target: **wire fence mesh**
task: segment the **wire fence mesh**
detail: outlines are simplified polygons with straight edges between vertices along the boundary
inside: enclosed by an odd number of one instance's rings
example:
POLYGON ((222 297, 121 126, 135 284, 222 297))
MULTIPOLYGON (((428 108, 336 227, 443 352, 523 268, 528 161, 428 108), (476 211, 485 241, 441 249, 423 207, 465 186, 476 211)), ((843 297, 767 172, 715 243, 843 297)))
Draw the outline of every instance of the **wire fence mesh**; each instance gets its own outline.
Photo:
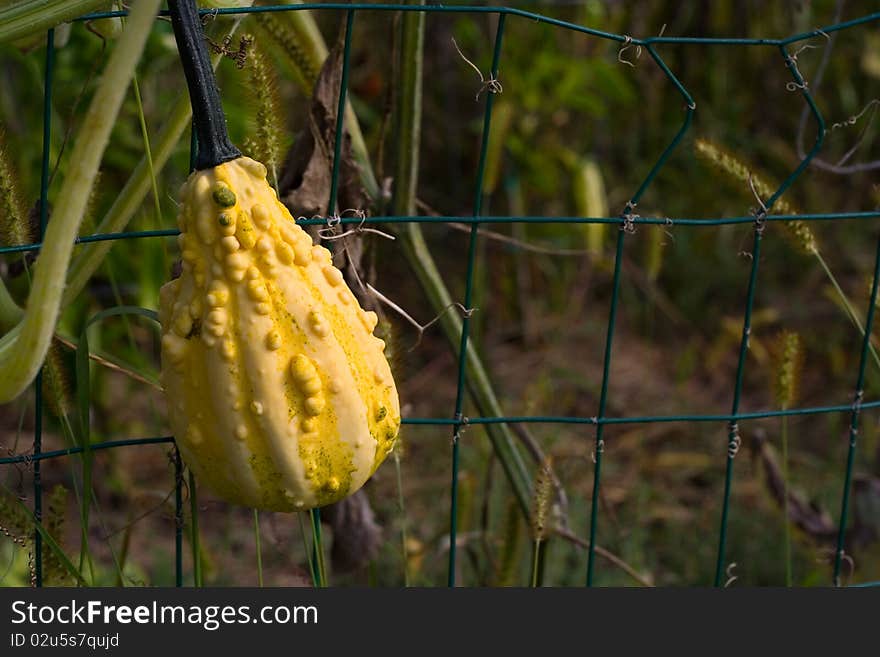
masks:
MULTIPOLYGON (((772 214, 775 202, 800 178, 821 149, 828 127, 798 66, 797 56, 806 41, 856 27, 880 22, 879 12, 779 39, 759 38, 705 38, 658 36, 644 38, 611 33, 517 8, 490 6, 316 3, 202 10, 203 15, 221 16, 267 12, 312 11, 343 13, 346 18, 340 108, 344 107, 351 61, 352 39, 357 17, 367 12, 425 12, 428 16, 442 14, 490 14, 497 17, 491 68, 484 80, 482 134, 471 216, 399 216, 337 217, 334 213, 342 139, 335 139, 330 206, 334 223, 364 225, 419 223, 459 223, 469 227, 463 309, 472 308, 479 226, 486 224, 606 224, 618 226, 598 405, 595 416, 538 416, 467 417, 463 413, 468 376, 467 347, 472 334, 470 312, 463 312, 457 375, 455 402, 448 417, 403 417, 402 424, 446 426, 452 434, 448 578, 449 586, 455 585, 459 467, 462 430, 468 425, 544 423, 595 426, 593 442, 594 472, 589 518, 589 543, 585 582, 592 586, 595 577, 605 430, 607 426, 678 422, 726 425, 725 475, 718 530, 714 585, 723 586, 728 577, 727 542, 734 467, 741 443, 740 423, 762 418, 830 414, 849 415, 847 458, 843 467, 836 540, 831 576, 833 583, 839 586, 846 555, 845 540, 861 412, 880 407, 880 400, 864 400, 864 384, 880 276, 880 240, 878 246, 857 371, 853 373, 852 403, 745 412, 740 407, 756 294, 760 284, 761 251, 766 226, 771 222, 868 221, 880 218, 879 211, 800 214, 772 214), (484 174, 496 93, 503 91, 498 79, 507 20, 531 21, 619 44, 618 59, 624 64, 636 49, 646 52, 681 98, 681 126, 652 163, 619 215, 607 217, 563 216, 482 216, 484 174), (611 366, 619 300, 623 255, 628 236, 640 225, 714 227, 732 224, 752 224, 751 262, 742 312, 742 328, 729 413, 614 417, 607 415, 611 366), (817 126, 814 145, 769 198, 762 199, 755 194, 759 208, 752 215, 713 217, 643 217, 636 213, 640 200, 690 128, 698 104, 659 54, 658 45, 689 44, 773 49, 790 74, 789 90, 801 94, 817 126)), ((33 510, 37 521, 41 519, 44 493, 41 478, 41 462, 85 452, 153 444, 174 444, 173 436, 122 439, 51 451, 42 451, 43 403, 41 377, 35 383, 36 410, 32 452, 0 458, 0 465, 27 464, 33 469, 33 510)), ((49 30, 46 41, 40 237, 46 228, 49 188, 52 91, 55 78, 54 30, 49 30)), ((174 449, 176 529, 175 552, 176 585, 183 586, 184 469, 178 451, 174 449)), ((177 236, 175 229, 88 235, 77 239, 78 243, 177 236)), ((42 532, 34 535, 34 581, 42 586, 42 532)), ((40 251, 41 243, 0 248, 0 254, 40 251)), ((78 22, 123 16, 127 12, 100 12, 81 17, 78 22)), ((300 225, 326 225, 329 218, 299 218, 300 225)), ((339 110, 335 135, 343 134, 345 112, 339 110)))

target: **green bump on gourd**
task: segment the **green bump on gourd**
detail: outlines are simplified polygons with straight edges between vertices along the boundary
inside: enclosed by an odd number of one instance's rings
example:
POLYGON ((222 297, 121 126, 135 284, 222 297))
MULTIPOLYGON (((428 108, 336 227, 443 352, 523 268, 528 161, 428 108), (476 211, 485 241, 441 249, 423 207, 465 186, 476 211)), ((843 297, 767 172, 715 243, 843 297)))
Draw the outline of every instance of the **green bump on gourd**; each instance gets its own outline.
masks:
POLYGON ((223 207, 231 207, 235 205, 236 201, 236 195, 227 185, 218 185, 213 188, 212 196, 213 200, 219 205, 223 207))
MULTIPOLYGON (((218 221, 220 225, 225 226, 229 226, 231 223, 231 219, 226 213, 221 213, 218 217, 218 221)), ((230 189, 229 192, 233 197, 233 205, 234 203, 234 192, 233 194, 230 189)), ((216 191, 214 197, 215 201, 217 200, 216 191)))

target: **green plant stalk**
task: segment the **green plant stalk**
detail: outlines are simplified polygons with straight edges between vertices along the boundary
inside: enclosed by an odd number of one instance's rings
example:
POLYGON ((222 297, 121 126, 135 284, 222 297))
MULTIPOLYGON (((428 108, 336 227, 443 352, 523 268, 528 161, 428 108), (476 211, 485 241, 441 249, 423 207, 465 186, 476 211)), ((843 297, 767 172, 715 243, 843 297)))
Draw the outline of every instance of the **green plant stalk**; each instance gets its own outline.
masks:
POLYGON ((191 518, 190 522, 192 555, 195 587, 203 587, 203 581, 201 551, 199 524, 199 517, 196 485, 195 478, 191 470, 188 474, 190 504, 190 510, 191 518))
POLYGON ((262 588, 264 583, 263 580, 262 557, 261 552, 261 541, 259 519, 259 511, 254 508, 253 514, 255 545, 257 568, 258 582, 258 586, 262 588))
MULTIPOLYGON (((422 12, 406 12, 403 17, 400 63, 400 89, 397 95, 396 152, 396 173, 393 209, 396 214, 410 216, 415 215, 421 111, 422 50, 424 26, 422 12)), ((462 325, 461 317, 449 308, 454 307, 454 302, 424 240, 420 225, 412 223, 394 231, 405 254, 434 310, 440 317, 440 324, 454 352, 458 355, 462 325)), ((493 424, 485 426, 493 447, 511 484, 524 515, 528 518, 531 496, 531 482, 509 426, 493 424)), ((489 379, 472 341, 468 341, 466 359, 469 375, 467 379, 468 390, 482 413, 502 413, 489 379)))
POLYGON ((542 543, 542 539, 538 538, 534 540, 533 547, 533 555, 531 577, 531 587, 535 588, 539 586, 539 573, 540 555, 542 543))
MULTIPOLYGON (((82 328, 75 355, 76 365, 76 391, 78 415, 78 442, 81 447, 83 493, 80 499, 80 519, 81 529, 80 572, 87 561, 94 579, 94 568, 88 541, 89 533, 91 503, 97 504, 97 499, 92 486, 92 478, 94 453, 91 447, 90 422, 91 392, 88 331, 89 327, 107 318, 121 316, 124 320, 129 315, 136 315, 152 320, 158 327, 158 317, 155 311, 131 306, 117 306, 98 312, 89 319, 82 328)), ((121 577, 121 568, 118 564, 115 553, 112 553, 121 577)))
POLYGON ((312 581, 314 587, 317 588, 319 584, 318 576, 316 566, 313 557, 313 550, 310 549, 306 534, 304 516, 308 512, 303 512, 297 514, 304 551, 312 581))
POLYGON ((101 9, 105 9, 111 5, 111 0, 25 0, 13 4, 0 10, 0 44, 9 42, 41 32, 77 17, 101 9))
MULTIPOLYGON (((73 465, 73 461, 69 461, 71 473, 71 481, 80 514, 80 522, 81 544, 79 564, 79 569, 82 573, 84 569, 84 554, 82 546, 87 545, 87 532, 86 525, 82 520, 85 516, 85 502, 83 497, 84 491, 81 490, 77 482, 73 465)), ((79 429, 75 430, 66 412, 63 412, 59 418, 62 432, 70 445, 79 445, 78 433, 79 429)), ((95 581, 95 571, 93 562, 89 554, 88 563, 92 585, 95 581)), ((97 505, 97 497, 92 501, 97 505)))
MULTIPOLYGON (((131 525, 128 525, 123 538, 123 543, 120 555, 118 555, 108 540, 107 544, 116 572, 117 586, 124 586, 123 571, 130 539, 131 525)), ((70 445, 79 445, 77 435, 65 411, 60 418, 62 432, 70 445)), ((85 502, 83 497, 84 493, 80 488, 75 477, 75 472, 72 461, 70 461, 71 476, 70 478, 77 502, 77 506, 80 510, 81 518, 85 502)), ((92 488, 91 493, 91 503, 97 511, 102 532, 108 535, 110 534, 102 519, 98 496, 92 488)), ((95 586, 98 581, 93 559, 89 553, 87 562, 91 586, 95 586)), ((81 522, 81 531, 84 531, 85 524, 81 522)), ((85 567, 80 563, 80 572, 85 567)))
POLYGON ((151 146, 142 103, 137 76, 135 75, 132 82, 138 114, 138 118, 145 150, 145 158, 150 178, 156 215, 156 220, 161 223, 162 212, 157 181, 151 151, 151 146))
POLYGON ((402 476, 399 449, 396 447, 393 452, 395 465, 398 494, 398 510, 400 514, 402 557, 404 580, 404 587, 409 587, 410 584, 408 562, 408 550, 407 545, 408 541, 405 505, 402 482, 402 476))
MULTIPOLYGON (((789 485, 789 466, 788 443, 788 416, 782 416, 782 437, 783 501, 784 523, 784 542, 786 577, 786 586, 790 588, 793 584, 792 563, 792 552, 791 531, 789 515, 788 489, 789 485)), ((786 406, 782 410, 787 410, 786 406)))
MULTIPOLYGON (((190 127, 191 107, 188 98, 184 96, 173 107, 151 150, 152 168, 146 154, 135 168, 121 191, 95 230, 95 234, 120 232, 124 230, 152 187, 152 178, 164 168, 186 129, 190 127)), ((88 244, 73 258, 62 300, 62 307, 67 307, 85 287, 91 277, 100 266, 113 245, 113 241, 102 241, 88 244)), ((0 331, 19 331, 18 323, 23 315, 23 311, 13 300, 0 279, 0 331)), ((214 67, 218 65, 221 57, 217 56, 212 59, 214 67)), ((0 343, 0 353, 7 336, 0 343)))
POLYGON ((85 118, 70 159, 71 164, 55 204, 55 213, 47 228, 40 256, 37 262, 26 311, 19 325, 19 332, 10 332, 0 343, 0 369, 4 374, 0 381, 0 403, 9 402, 23 392, 35 377, 46 355, 60 311, 67 268, 71 258, 74 243, 102 157, 125 94, 139 60, 161 0, 143 0, 134 7, 124 34, 111 57, 85 118))
MULTIPOLYGON (((495 585, 503 587, 515 586, 517 582, 517 572, 519 568, 524 535, 522 530, 523 518, 514 499, 506 500, 502 523, 498 530, 499 554, 493 559, 487 548, 487 557, 496 564, 495 569, 495 585)), ((484 531, 490 531, 487 517, 484 531)))
POLYGON ((124 587, 125 585, 124 569, 127 561, 131 537, 134 525, 134 524, 130 515, 123 534, 123 536, 118 563, 118 568, 116 578, 116 587, 124 587))
POLYGON ((21 309, 15 302, 2 280, 0 278, 0 333, 5 333, 12 329, 20 320, 23 313, 21 309))
MULTIPOLYGON (((422 112, 423 49, 424 39, 424 12, 404 12, 401 19, 401 50, 399 58, 399 85, 396 96, 396 108, 395 140, 397 144, 393 209, 395 214, 410 216, 416 214, 416 199, 418 183, 418 175, 422 112)), ((424 4, 424 0, 412 0, 406 4, 424 4)))
MULTIPOLYGON (((814 255, 835 290, 852 322, 859 331, 863 339, 865 335, 865 330, 855 310, 852 306, 848 298, 840 286, 824 259, 817 250, 814 255)), ((880 370, 880 359, 873 345, 869 339, 868 346, 876 367, 880 370)))
POLYGON ((89 586, 89 583, 86 581, 67 556, 56 540, 51 536, 41 522, 37 521, 30 509, 27 508, 21 500, 15 498, 15 503, 26 515, 33 527, 41 536, 44 543, 49 549, 59 560, 61 564, 76 580, 79 585, 84 586, 89 586))
MULTIPOLYGON (((111 266, 109 260, 105 264, 106 275, 110 286, 114 301, 117 307, 125 305, 122 296, 115 274, 111 266)), ((127 316, 122 316, 122 322, 129 349, 139 360, 142 356, 133 333, 130 322, 127 316)))
POLYGON ((80 540, 79 569, 82 573, 87 562, 94 585, 94 566, 89 544, 89 522, 91 503, 91 497, 93 489, 92 484, 93 454, 88 445, 83 445, 85 448, 82 454, 82 464, 83 495, 80 501, 80 527, 81 533, 80 540))
MULTIPOLYGON (((450 310, 454 303, 426 243, 419 225, 412 223, 396 233, 404 254, 415 273, 433 309, 440 314, 439 323, 456 357, 459 351, 462 320, 458 313, 450 310)), ((484 425, 494 450, 510 483, 524 516, 529 518, 532 494, 531 478, 525 466, 514 435, 507 424, 494 424, 484 425)), ((469 341, 466 353, 468 373, 467 382, 468 391, 478 410, 482 415, 503 416, 503 412, 487 372, 473 343, 469 341)))
MULTIPOLYGON (((396 152, 396 171, 393 210, 397 215, 411 216, 416 213, 416 199, 420 137, 422 81, 422 54, 424 35, 424 12, 406 12, 401 20, 400 88, 397 95, 396 152)), ((441 315, 440 323, 456 354, 460 348, 462 326, 461 317, 456 313, 447 311, 455 305, 430 254, 418 224, 413 223, 398 231, 404 251, 433 307, 441 315)), ((528 518, 531 495, 531 483, 509 428, 488 424, 487 429, 494 448, 510 481, 524 515, 528 518)), ((485 370, 471 341, 467 342, 466 363, 469 370, 468 387, 481 411, 493 406, 500 414, 500 408, 485 370)))
POLYGON ((311 520, 315 561, 316 585, 321 588, 328 587, 326 572, 321 528, 320 509, 313 509, 309 512, 311 520))

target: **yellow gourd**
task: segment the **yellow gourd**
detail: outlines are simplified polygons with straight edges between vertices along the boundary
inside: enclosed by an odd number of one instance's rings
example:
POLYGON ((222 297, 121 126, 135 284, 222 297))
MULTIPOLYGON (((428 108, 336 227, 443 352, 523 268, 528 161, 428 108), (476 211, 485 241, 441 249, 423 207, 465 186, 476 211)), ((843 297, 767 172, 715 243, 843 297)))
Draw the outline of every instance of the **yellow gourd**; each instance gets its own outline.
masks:
POLYGON ((266 181, 266 167, 250 158, 240 157, 209 170, 194 172, 181 191, 179 220, 182 275, 163 286, 160 293, 163 379, 172 427, 185 460, 200 479, 228 500, 260 508, 290 511, 329 504, 360 488, 393 447, 400 421, 399 401, 382 340, 373 336, 377 314, 363 311, 324 247, 312 245, 312 239, 299 227, 266 181))
MULTIPOLYGON (((207 158, 181 187, 179 217, 182 274, 162 287, 160 297, 162 381, 167 399, 170 421, 183 459, 199 479, 227 501, 264 509, 290 512, 333 503, 360 488, 392 449, 400 424, 399 401, 382 340, 372 335, 378 316, 362 309, 325 248, 313 245, 310 237, 295 222, 266 180, 266 168, 225 142, 216 121, 200 133, 200 154, 207 158)), ((170 5, 176 33, 180 27, 178 2, 170 5)), ((182 27, 194 29, 195 6, 182 27)), ((204 89, 194 89, 190 81, 191 98, 204 89)))

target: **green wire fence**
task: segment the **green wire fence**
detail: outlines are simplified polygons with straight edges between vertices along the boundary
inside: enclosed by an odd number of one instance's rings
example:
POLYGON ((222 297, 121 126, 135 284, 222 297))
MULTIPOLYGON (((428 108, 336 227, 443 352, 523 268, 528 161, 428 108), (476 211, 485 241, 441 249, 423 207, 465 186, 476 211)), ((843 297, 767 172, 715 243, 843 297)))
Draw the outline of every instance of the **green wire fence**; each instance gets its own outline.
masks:
MULTIPOLYGON (((462 429, 469 424, 524 423, 553 423, 595 426, 594 451, 595 464, 589 522, 589 542, 585 581, 589 587, 594 581, 605 426, 670 422, 727 423, 727 451, 714 583, 717 587, 723 584, 734 461, 740 446, 740 422, 761 418, 836 413, 849 413, 849 440, 841 496, 832 581, 840 585, 852 478, 861 411, 880 407, 880 400, 864 401, 863 388, 880 278, 880 234, 852 404, 747 412, 739 411, 764 231, 768 222, 873 220, 880 218, 880 211, 789 215, 771 215, 773 205, 800 177, 821 148, 826 131, 823 116, 798 68, 791 46, 816 37, 880 21, 880 12, 780 39, 657 37, 639 38, 607 32, 515 8, 488 6, 458 6, 346 3, 305 4, 202 10, 202 15, 225 15, 308 10, 345 12, 346 20, 341 86, 337 119, 329 211, 333 215, 339 172, 340 151, 353 31, 356 17, 363 12, 423 12, 427 14, 492 14, 498 17, 489 81, 497 80, 507 19, 524 19, 631 46, 644 48, 684 101, 681 127, 651 166, 618 217, 481 216, 483 189, 494 95, 486 93, 479 162, 476 174, 472 216, 385 216, 342 218, 341 224, 424 223, 456 223, 470 225, 464 308, 470 308, 472 302, 478 231, 481 224, 506 223, 557 224, 618 224, 600 395, 595 417, 543 416, 467 417, 463 415, 464 392, 468 375, 466 357, 470 331, 469 312, 463 315, 458 364, 455 404, 450 417, 428 418, 404 417, 402 424, 448 426, 452 433, 448 584, 455 585, 457 493, 462 429), (628 417, 606 416, 612 350, 619 299, 622 257, 627 237, 639 225, 713 227, 728 224, 753 224, 752 258, 742 319, 742 330, 730 413, 628 417), (663 44, 699 44, 719 46, 748 46, 774 48, 792 76, 789 88, 801 94, 817 124, 814 146, 753 216, 644 218, 635 213, 639 201, 688 130, 697 107, 694 100, 654 47, 663 44)), ((34 518, 41 521, 43 494, 40 469, 42 461, 90 451, 143 445, 175 443, 171 436, 117 440, 53 451, 42 451, 43 406, 40 375, 35 382, 35 412, 33 453, 0 458, 0 465, 29 464, 33 470, 34 518)), ((40 239, 47 222, 51 98, 54 76, 54 30, 49 29, 46 43, 43 142, 40 200, 40 239)), ((183 585, 183 464, 175 447, 173 459, 175 474, 175 546, 176 586, 183 585)), ((177 229, 89 235, 77 239, 77 243, 176 236, 177 229)), ((42 533, 37 530, 34 537, 34 578, 37 586, 42 585, 42 533)), ((0 254, 39 251, 41 243, 0 248, 0 254)), ((127 15, 125 11, 92 13, 75 20, 96 20, 127 15)), ((325 224, 327 219, 298 219, 301 225, 325 224)))

